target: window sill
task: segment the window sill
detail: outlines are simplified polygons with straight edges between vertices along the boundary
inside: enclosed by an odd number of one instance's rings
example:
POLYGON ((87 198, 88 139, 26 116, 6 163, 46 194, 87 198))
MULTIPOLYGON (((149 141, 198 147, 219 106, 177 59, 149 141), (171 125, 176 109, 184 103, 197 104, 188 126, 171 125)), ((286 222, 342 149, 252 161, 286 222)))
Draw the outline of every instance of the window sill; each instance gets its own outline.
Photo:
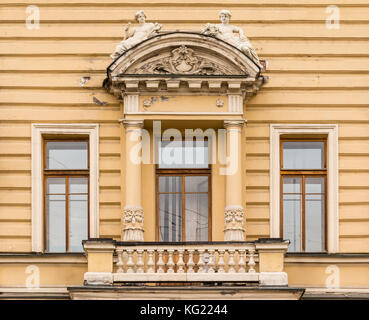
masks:
POLYGON ((287 253, 285 259, 285 264, 302 263, 316 263, 320 264, 351 263, 356 263, 354 264, 360 263, 369 264, 369 253, 332 253, 320 252, 318 253, 287 253))
POLYGON ((347 257, 369 257, 369 253, 338 253, 318 252, 287 252, 286 255, 286 257, 340 257, 338 258, 347 257))
POLYGON ((84 253, 33 253, 29 252, 25 253, 0 253, 0 264, 9 263, 38 263, 42 264, 46 263, 67 264, 87 264, 87 259, 84 253))

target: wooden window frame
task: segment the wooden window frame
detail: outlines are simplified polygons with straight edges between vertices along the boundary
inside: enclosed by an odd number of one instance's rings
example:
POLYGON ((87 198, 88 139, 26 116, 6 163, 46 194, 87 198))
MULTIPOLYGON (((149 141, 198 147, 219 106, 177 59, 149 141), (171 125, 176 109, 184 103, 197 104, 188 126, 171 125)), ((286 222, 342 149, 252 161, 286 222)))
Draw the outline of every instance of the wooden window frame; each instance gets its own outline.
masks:
POLYGON ((47 233, 47 178, 65 178, 65 210, 66 220, 65 225, 66 253, 70 253, 69 242, 69 178, 78 178, 80 177, 87 178, 87 203, 88 201, 87 210, 87 231, 88 239, 90 236, 90 168, 90 151, 89 138, 79 137, 81 138, 44 138, 42 142, 43 144, 43 192, 43 217, 44 221, 43 228, 43 244, 46 252, 51 252, 47 250, 47 240, 48 242, 47 233), (50 169, 46 168, 47 164, 47 142, 87 142, 87 169, 50 169))
MULTIPOLYGON (((182 185, 181 192, 177 193, 181 193, 182 209, 182 221, 181 223, 182 227, 181 231, 182 235, 181 242, 186 242, 185 235, 185 195, 188 194, 194 194, 207 193, 205 192, 185 192, 185 176, 208 176, 208 192, 207 190, 208 197, 208 241, 212 241, 212 206, 211 208, 212 200, 212 174, 211 176, 212 169, 212 165, 209 163, 207 168, 193 168, 189 169, 183 168, 159 168, 158 163, 155 166, 155 198, 156 216, 155 220, 156 224, 156 228, 155 235, 156 241, 160 241, 159 236, 160 221, 159 216, 159 194, 163 194, 163 192, 159 192, 159 177, 168 176, 181 176, 182 185)), ((208 141, 207 137, 204 137, 204 141, 208 141)), ((196 137, 192 138, 195 142, 196 137)))
POLYGON ((297 252, 306 252, 306 218, 305 201, 306 197, 305 188, 305 179, 311 177, 324 177, 324 252, 328 252, 328 219, 327 215, 328 209, 327 204, 328 200, 327 195, 327 138, 282 138, 281 136, 280 143, 280 192, 280 233, 283 238, 283 198, 284 194, 283 185, 283 181, 284 177, 298 177, 302 179, 301 192, 301 224, 300 228, 301 236, 301 251, 297 252), (323 142, 324 144, 323 160, 324 168, 322 169, 284 169, 283 166, 283 142, 323 142))

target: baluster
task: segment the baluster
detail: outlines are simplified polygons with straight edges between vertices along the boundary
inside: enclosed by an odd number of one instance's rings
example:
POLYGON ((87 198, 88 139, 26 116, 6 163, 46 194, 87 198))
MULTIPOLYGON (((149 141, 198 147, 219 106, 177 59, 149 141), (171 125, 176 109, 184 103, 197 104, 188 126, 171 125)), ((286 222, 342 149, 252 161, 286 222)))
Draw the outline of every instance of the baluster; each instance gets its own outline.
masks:
POLYGON ((208 250, 209 256, 208 268, 207 272, 210 273, 214 273, 215 271, 215 252, 212 248, 211 250, 208 250))
POLYGON ((218 266, 218 273, 223 273, 225 272, 224 265, 225 267, 224 259, 224 255, 225 251, 223 250, 218 250, 219 255, 218 266))
POLYGON ((136 265, 137 267, 136 272, 139 273, 144 273, 144 268, 143 255, 143 251, 142 249, 138 249, 137 252, 137 261, 136 265))
POLYGON ((147 250, 148 254, 148 260, 147 265, 148 267, 147 272, 150 273, 155 273, 155 264, 153 259, 154 251, 153 249, 149 249, 147 250))
POLYGON ((177 273, 184 273, 184 268, 185 264, 183 259, 184 249, 178 249, 178 254, 179 256, 177 264, 177 273))
POLYGON ((163 258, 163 254, 164 250, 163 249, 159 249, 157 250, 158 252, 158 257, 159 255, 157 265, 158 266, 157 273, 164 273, 164 268, 163 268, 165 264, 164 263, 163 258))
POLYGON ((119 250, 117 250, 118 260, 116 264, 118 268, 117 269, 117 273, 122 273, 124 272, 123 267, 123 250, 121 249, 119 250))
POLYGON ((173 268, 175 264, 174 265, 173 256, 174 251, 173 249, 169 249, 167 250, 168 254, 168 260, 167 264, 168 270, 167 268, 167 273, 174 273, 174 268, 173 268))
POLYGON ((234 266, 235 268, 234 254, 235 250, 233 249, 228 249, 229 256, 228 265, 228 273, 235 273, 235 270, 234 266))
POLYGON ((249 252, 249 259, 248 264, 249 268, 248 272, 251 273, 255 273, 254 265, 255 267, 254 255, 255 249, 250 249, 249 252))
POLYGON ((133 273, 135 272, 134 267, 135 265, 133 259, 133 251, 132 249, 128 249, 127 252, 128 256, 127 267, 127 271, 125 272, 129 273, 133 273))
POLYGON ((197 263, 198 267, 198 273, 204 273, 205 271, 204 265, 205 267, 204 256, 205 250, 203 249, 198 249, 199 256, 198 265, 197 263))
POLYGON ((187 264, 187 273, 194 273, 194 269, 193 268, 195 264, 194 263, 193 258, 193 254, 194 250, 192 249, 188 249, 189 256, 187 264))
POLYGON ((245 250, 243 250, 239 249, 238 251, 239 255, 239 259, 238 263, 239 267, 238 269, 238 273, 242 273, 246 272, 245 263, 245 262, 244 256, 245 250))

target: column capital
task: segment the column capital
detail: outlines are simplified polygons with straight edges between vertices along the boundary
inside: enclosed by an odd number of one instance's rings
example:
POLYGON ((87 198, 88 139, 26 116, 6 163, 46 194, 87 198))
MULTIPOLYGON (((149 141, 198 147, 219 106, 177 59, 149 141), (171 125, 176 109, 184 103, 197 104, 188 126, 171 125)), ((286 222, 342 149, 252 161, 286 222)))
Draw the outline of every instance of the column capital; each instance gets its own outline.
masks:
POLYGON ((243 126, 243 125, 248 121, 244 119, 240 119, 238 120, 224 120, 224 125, 223 123, 224 128, 233 127, 242 128, 243 126))
POLYGON ((144 124, 144 120, 140 120, 126 119, 121 119, 120 122, 122 122, 125 128, 143 128, 144 124))

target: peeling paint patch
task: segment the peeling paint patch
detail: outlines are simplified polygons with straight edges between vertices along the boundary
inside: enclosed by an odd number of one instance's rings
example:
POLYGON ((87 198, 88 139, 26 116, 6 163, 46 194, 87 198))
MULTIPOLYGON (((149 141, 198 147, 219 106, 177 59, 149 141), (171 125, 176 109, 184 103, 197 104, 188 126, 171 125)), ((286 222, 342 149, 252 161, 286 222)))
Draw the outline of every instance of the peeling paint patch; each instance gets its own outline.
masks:
POLYGON ((80 87, 83 87, 90 79, 91 81, 91 77, 89 76, 85 76, 81 78, 80 81, 80 87))
POLYGON ((147 99, 146 98, 147 102, 146 108, 148 104, 149 101, 151 106, 152 105, 156 102, 166 102, 170 100, 171 99, 175 98, 175 96, 151 96, 151 97, 147 99))
POLYGON ((107 102, 101 101, 95 97, 93 97, 93 102, 98 105, 101 106, 103 106, 107 104, 107 102))

